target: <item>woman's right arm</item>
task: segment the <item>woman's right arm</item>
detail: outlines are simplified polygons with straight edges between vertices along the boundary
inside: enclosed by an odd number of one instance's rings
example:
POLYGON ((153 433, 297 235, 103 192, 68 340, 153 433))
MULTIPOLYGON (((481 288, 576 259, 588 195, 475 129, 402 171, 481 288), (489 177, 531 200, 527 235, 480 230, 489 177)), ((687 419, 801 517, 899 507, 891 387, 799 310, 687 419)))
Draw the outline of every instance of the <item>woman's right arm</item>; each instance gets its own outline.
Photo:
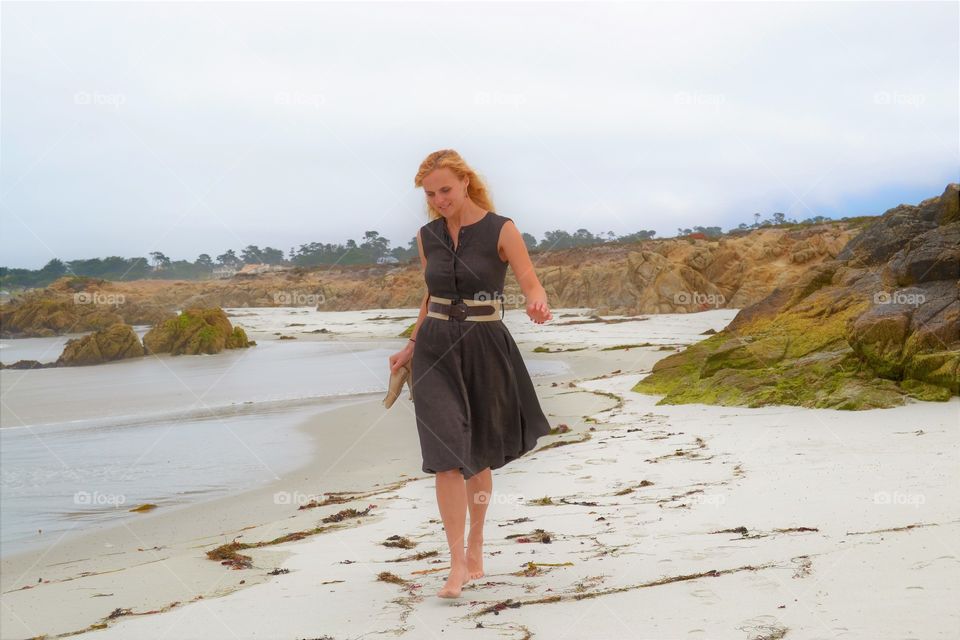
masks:
MULTIPOLYGON (((399 352, 390 357, 390 366, 392 371, 409 361, 412 357, 415 345, 414 341, 424 318, 426 317, 429 299, 429 291, 424 293, 417 320, 411 333, 411 339, 407 341, 405 347, 399 352)), ((421 270, 425 273, 426 265, 426 261, 423 250, 419 229, 416 236, 421 262, 421 270)))
MULTIPOLYGON (((415 338, 421 324, 427 313, 429 297, 429 290, 424 295, 421 305, 417 321, 411 334, 411 338, 415 338)), ((419 229, 416 236, 421 263, 421 270, 425 275, 425 271, 427 262, 424 253, 419 229)), ((408 343, 412 348, 413 342, 408 342, 408 343)))
POLYGON ((425 292, 420 308, 418 318, 411 333, 411 340, 407 342, 409 347, 412 348, 416 335, 423 320, 426 316, 429 298, 429 294, 425 292))

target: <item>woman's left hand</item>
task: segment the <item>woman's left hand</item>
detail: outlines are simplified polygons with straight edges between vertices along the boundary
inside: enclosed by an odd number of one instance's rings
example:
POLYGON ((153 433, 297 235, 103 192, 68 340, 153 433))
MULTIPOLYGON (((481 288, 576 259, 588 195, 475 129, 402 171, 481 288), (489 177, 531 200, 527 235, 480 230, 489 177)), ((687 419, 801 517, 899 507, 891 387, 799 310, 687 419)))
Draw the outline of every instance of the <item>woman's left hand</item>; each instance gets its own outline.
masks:
POLYGON ((552 315, 546 302, 547 301, 537 300, 529 303, 526 308, 526 312, 533 322, 540 324, 552 319, 552 315))

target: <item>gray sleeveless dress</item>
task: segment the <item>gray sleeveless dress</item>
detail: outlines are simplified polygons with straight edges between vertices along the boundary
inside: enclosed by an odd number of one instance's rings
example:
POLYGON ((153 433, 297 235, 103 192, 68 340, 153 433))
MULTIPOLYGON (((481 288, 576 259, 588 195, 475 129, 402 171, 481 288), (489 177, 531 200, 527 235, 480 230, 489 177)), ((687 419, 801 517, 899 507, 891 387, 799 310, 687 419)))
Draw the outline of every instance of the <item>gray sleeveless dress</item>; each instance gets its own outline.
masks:
MULTIPOLYGON (((422 470, 428 474, 459 468, 466 479, 488 467, 496 469, 532 450, 540 437, 548 433, 551 428, 540 406, 535 389, 516 343, 502 320, 478 321, 443 320, 426 316, 417 332, 411 366, 415 411, 423 461, 422 470)), ((503 293, 507 264, 499 258, 497 244, 502 225, 510 219, 489 211, 478 221, 460 228, 456 251, 444 218, 435 219, 421 227, 420 235, 426 262, 425 279, 429 294, 447 298, 492 299, 503 293)))

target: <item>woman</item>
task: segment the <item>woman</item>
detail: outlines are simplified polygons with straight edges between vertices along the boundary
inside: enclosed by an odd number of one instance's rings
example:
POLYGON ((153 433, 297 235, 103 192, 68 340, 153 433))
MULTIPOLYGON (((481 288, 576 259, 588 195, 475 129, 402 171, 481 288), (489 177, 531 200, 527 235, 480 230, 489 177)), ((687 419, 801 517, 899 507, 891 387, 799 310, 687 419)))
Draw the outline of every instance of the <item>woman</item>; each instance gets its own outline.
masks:
POLYGON ((464 583, 484 576, 482 560, 483 524, 492 489, 492 471, 534 449, 537 439, 551 430, 516 343, 501 319, 501 299, 507 264, 511 266, 525 298, 527 315, 538 325, 552 318, 545 291, 538 280, 521 234, 510 218, 496 214, 484 183, 454 150, 442 150, 429 154, 415 176, 415 186, 424 188, 430 221, 418 230, 417 241, 427 289, 412 336, 403 350, 389 357, 392 372, 411 360, 414 405, 425 473, 436 473, 436 495, 451 555, 451 572, 437 596, 457 598, 464 583), (464 550, 465 517, 469 508, 470 522, 466 554, 464 550))

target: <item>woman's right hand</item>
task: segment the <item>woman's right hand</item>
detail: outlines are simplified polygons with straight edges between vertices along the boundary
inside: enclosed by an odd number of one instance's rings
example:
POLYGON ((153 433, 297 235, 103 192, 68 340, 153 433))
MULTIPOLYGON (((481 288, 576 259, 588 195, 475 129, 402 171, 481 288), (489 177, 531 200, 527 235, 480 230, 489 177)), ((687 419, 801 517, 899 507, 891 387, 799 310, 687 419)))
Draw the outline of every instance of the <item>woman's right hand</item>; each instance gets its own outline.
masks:
POLYGON ((389 358, 389 364, 391 372, 392 373, 396 371, 401 367, 412 359, 414 347, 414 342, 408 341, 405 347, 401 350, 393 354, 389 358))

